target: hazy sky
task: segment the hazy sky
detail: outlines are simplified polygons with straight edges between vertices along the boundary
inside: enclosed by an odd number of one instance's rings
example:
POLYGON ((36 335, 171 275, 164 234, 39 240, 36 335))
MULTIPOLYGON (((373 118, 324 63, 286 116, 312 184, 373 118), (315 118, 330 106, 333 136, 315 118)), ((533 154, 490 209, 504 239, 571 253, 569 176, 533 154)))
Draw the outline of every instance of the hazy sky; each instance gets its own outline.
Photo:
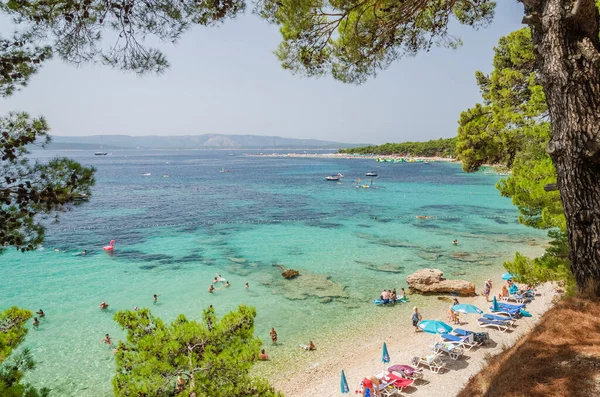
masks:
POLYGON ((462 37, 464 44, 459 50, 439 49, 397 62, 374 78, 360 86, 342 84, 330 78, 313 79, 298 77, 282 69, 272 52, 280 41, 277 28, 250 14, 229 22, 219 28, 198 28, 188 32, 177 45, 165 47, 171 67, 165 74, 140 77, 105 67, 89 65, 77 68, 57 60, 48 63, 32 80, 27 88, 9 98, 0 100, 0 113, 10 110, 24 110, 33 115, 45 115, 55 135, 125 134, 132 135, 178 135, 211 133, 273 135, 296 138, 312 138, 345 142, 379 143, 429 139, 455 136, 460 112, 481 99, 474 78, 474 70, 490 71, 494 47, 499 37, 521 27, 522 5, 513 0, 498 2, 495 20, 489 28, 476 31, 465 27, 455 27, 451 33, 462 37))

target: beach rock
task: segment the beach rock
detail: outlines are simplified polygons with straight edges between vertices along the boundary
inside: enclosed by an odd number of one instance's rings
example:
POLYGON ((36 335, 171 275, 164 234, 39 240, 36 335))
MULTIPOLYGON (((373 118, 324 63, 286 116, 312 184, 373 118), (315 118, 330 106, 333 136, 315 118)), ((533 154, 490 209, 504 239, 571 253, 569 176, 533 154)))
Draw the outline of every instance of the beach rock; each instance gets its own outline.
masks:
POLYGON ((423 294, 446 293, 455 294, 461 296, 475 296, 475 285, 471 282, 460 280, 448 280, 443 277, 443 272, 437 269, 420 269, 406 278, 407 282, 411 291, 423 294))
POLYGON ((295 270, 291 269, 287 269, 282 272, 282 276, 287 279, 290 279, 295 277, 299 275, 299 272, 295 270))

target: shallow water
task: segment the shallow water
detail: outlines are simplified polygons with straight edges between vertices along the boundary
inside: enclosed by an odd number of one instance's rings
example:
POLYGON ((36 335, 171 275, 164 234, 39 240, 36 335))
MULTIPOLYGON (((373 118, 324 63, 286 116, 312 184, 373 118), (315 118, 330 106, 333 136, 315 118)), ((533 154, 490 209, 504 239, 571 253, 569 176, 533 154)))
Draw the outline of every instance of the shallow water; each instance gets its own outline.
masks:
MULTIPOLYGON (((227 151, 120 151, 104 157, 85 152, 61 152, 98 169, 93 199, 62 216, 60 223, 48 226, 46 248, 26 255, 10 251, 0 256, 0 308, 16 305, 36 310, 42 307, 48 316, 28 335, 25 345, 32 348, 39 366, 26 380, 53 388, 53 396, 110 396, 114 362, 109 348, 99 342, 105 333, 123 336, 111 317, 117 310, 149 306, 155 314, 172 321, 180 312, 195 319, 211 303, 221 315, 243 303, 257 306, 256 333, 267 342, 269 327, 276 327, 281 344, 277 349, 277 355, 288 356, 310 337, 318 344, 318 336, 344 327, 365 313, 382 289, 405 286, 405 276, 422 267, 440 268, 449 277, 476 279, 518 250, 542 243, 546 234, 518 225, 516 210, 508 199, 500 197, 494 186, 498 176, 462 173, 459 165, 443 163, 377 163, 373 160, 244 157, 241 152, 231 157, 227 151), (207 289, 217 272, 230 281, 232 286, 208 294, 207 289), (302 276, 292 281, 282 279, 279 264, 301 271, 302 276), (361 184, 371 184, 365 173, 375 169, 379 174, 370 188, 355 188, 355 179, 361 177, 361 184), (323 176, 339 172, 346 176, 341 183, 325 181, 323 176), (112 239, 116 240, 114 256, 101 249, 112 239), (111 304, 106 313, 97 309, 101 299, 111 304), (153 303, 152 294, 161 294, 157 304, 153 303), (434 219, 416 219, 415 215, 428 215, 434 219), (85 248, 89 254, 78 255, 85 248)), ((43 160, 57 153, 41 152, 36 154, 43 160)))

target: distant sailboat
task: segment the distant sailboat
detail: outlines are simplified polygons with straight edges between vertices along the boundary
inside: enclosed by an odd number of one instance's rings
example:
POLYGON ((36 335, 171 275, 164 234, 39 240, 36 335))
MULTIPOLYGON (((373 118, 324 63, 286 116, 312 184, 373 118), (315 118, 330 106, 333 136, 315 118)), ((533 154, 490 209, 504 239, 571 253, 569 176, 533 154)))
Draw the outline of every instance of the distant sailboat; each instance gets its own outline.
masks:
POLYGON ((223 173, 225 172, 225 168, 224 170, 223 166, 220 172, 223 173))

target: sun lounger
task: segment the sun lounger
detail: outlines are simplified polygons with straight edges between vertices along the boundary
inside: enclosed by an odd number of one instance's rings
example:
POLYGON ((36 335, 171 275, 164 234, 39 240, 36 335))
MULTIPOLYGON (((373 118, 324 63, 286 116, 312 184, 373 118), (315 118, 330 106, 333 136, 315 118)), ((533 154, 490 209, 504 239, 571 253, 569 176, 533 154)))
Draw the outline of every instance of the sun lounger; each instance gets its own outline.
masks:
POLYGON ((500 298, 504 301, 507 302, 511 301, 519 304, 526 303, 528 303, 532 300, 526 296, 525 295, 525 294, 520 295, 519 294, 515 294, 500 298))
POLYGON ((501 309, 502 308, 514 310, 524 308, 526 307, 526 304, 511 304, 503 302, 497 302, 501 309))
POLYGON ((385 374, 381 373, 376 376, 387 384, 386 392, 390 387, 394 389, 391 394, 394 394, 398 392, 402 392, 405 388, 413 384, 415 380, 404 378, 401 374, 387 373, 385 374))
POLYGON ((506 322, 507 325, 514 325, 515 320, 513 317, 504 315, 499 315, 502 313, 492 314, 487 313, 482 315, 482 317, 491 320, 502 322, 506 322))
POLYGON ((476 332, 462 329, 458 328, 454 328, 456 329, 453 329, 452 333, 459 336, 471 336, 473 337, 473 341, 482 344, 486 344, 489 340, 489 333, 485 332, 476 332))
POLYGON ((477 320, 480 327, 489 328, 495 328, 501 332, 505 332, 509 329, 509 325, 505 322, 496 321, 494 320, 490 320, 484 317, 482 317, 477 320))
POLYGON ((442 352, 447 354, 452 360, 456 360, 462 356, 464 352, 464 348, 459 344, 448 342, 437 342, 432 345, 432 349, 434 353, 438 353, 442 352))
POLYGON ((468 350, 470 350, 474 347, 480 346, 480 343, 474 341, 473 335, 460 336, 451 334, 441 334, 442 342, 449 342, 456 343, 462 346, 468 350))
POLYGON ((399 364, 388 367, 388 371, 401 375, 408 379, 423 379, 423 371, 421 368, 417 368, 407 365, 399 364))
POLYGON ((416 366, 426 366, 431 372, 438 373, 445 367, 445 363, 440 359, 440 353, 436 353, 423 357, 413 357, 412 364, 416 366))

